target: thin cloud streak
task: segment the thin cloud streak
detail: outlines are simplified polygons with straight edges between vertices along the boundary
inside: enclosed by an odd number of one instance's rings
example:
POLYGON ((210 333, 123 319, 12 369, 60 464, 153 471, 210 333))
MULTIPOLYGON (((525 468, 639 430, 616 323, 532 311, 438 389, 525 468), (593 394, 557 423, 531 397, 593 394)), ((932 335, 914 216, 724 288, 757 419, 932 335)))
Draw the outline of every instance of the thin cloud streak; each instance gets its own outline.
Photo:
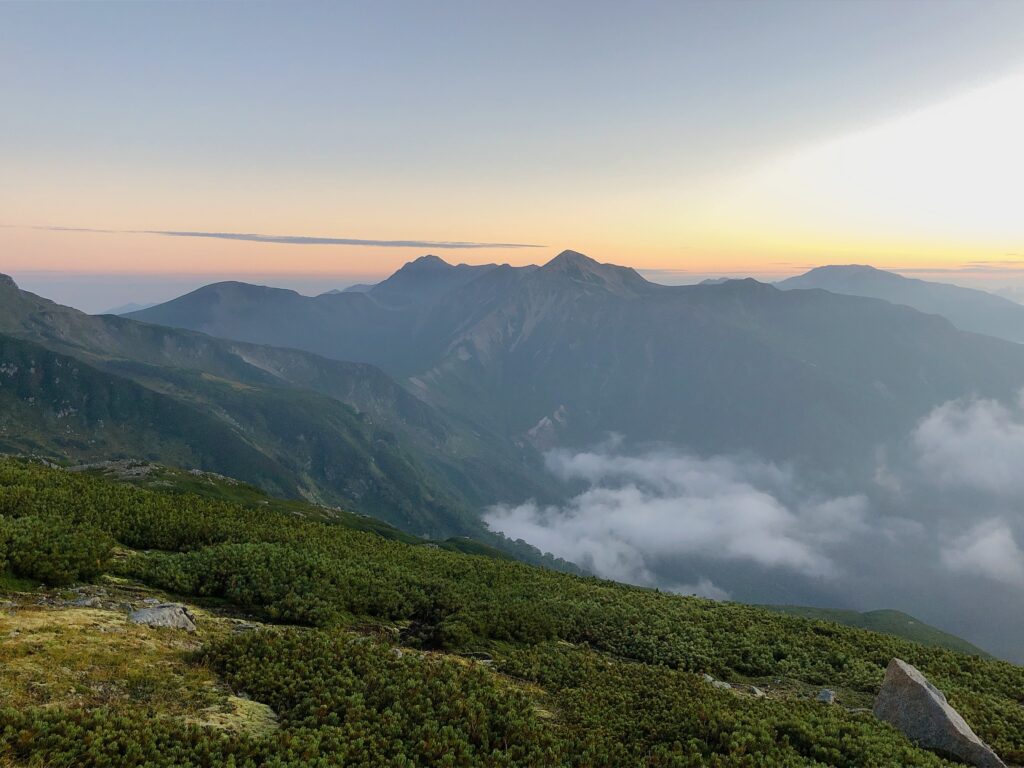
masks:
POLYGON ((509 249, 542 248, 547 246, 538 244, 453 241, 401 240, 385 240, 307 236, 271 235, 252 233, 241 233, 159 230, 122 230, 53 226, 38 226, 29 228, 48 231, 83 232, 110 234, 145 234, 176 237, 209 238, 253 242, 298 245, 350 245, 354 246, 441 249, 471 249, 494 248, 509 249))

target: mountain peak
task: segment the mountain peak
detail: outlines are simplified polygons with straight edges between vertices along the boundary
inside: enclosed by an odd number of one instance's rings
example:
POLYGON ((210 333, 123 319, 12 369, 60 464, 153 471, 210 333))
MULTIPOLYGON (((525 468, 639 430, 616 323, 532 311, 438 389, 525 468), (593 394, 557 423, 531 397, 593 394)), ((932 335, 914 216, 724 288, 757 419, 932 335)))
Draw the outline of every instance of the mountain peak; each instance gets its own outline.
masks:
POLYGON ((543 266, 548 267, 553 267, 562 268, 573 267, 590 270, 603 266, 595 260, 581 253, 571 250, 564 250, 543 266))
POLYGON ((0 288, 18 289, 17 285, 13 278, 8 275, 4 274, 0 274, 0 288))
POLYGON ((815 267, 804 273, 780 282, 781 286, 787 288, 801 288, 818 287, 833 291, 842 286, 888 284, 894 285, 908 282, 909 279, 899 274, 864 264, 848 264, 846 265, 826 265, 815 267))
POLYGON ((563 277, 577 283, 595 286, 617 293, 633 293, 650 284, 632 268, 606 263, 601 263, 581 253, 571 250, 565 250, 538 269, 534 274, 563 277))
POLYGON ((427 254, 405 264, 401 270, 412 269, 417 271, 426 270, 443 270, 450 269, 454 266, 434 254, 427 254))

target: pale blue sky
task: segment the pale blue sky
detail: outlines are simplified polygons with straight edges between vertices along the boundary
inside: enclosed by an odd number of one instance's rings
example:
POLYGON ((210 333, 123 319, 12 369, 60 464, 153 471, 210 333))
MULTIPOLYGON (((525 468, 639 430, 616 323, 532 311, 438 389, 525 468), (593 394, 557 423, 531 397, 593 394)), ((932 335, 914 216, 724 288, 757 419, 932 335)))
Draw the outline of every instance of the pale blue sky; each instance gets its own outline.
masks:
MULTIPOLYGON (((295 246, 230 247, 214 243, 156 243, 110 234, 18 234, 20 225, 132 230, 180 230, 362 238, 540 243, 554 252, 565 246, 640 267, 715 272, 763 267, 779 253, 737 256, 741 249, 703 236, 700 257, 688 237, 698 226, 686 217, 709 184, 743 174, 776 156, 893 119, 990 83, 1024 67, 1024 2, 674 2, 0 3, 0 225, 0 271, 186 272, 238 275, 289 272, 361 276, 387 272, 416 253, 357 247, 295 246)), ((479 252, 459 259, 537 261, 551 254, 479 252)))

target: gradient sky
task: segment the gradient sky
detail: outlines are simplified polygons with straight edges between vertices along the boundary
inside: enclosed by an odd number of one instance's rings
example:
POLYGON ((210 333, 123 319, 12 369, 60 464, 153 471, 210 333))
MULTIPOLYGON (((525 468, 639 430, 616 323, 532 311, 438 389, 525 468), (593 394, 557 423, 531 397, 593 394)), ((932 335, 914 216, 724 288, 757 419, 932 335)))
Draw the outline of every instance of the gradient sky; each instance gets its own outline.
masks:
POLYGON ((486 2, 0 4, 0 268, 34 290, 88 309, 167 298, 186 287, 230 276, 316 290, 388 273, 405 261, 432 250, 452 261, 537 263, 568 247, 678 282, 709 274, 783 275, 827 262, 859 262, 1011 286, 1024 272, 1024 2, 556 3, 486 2), (183 231, 402 242, 406 245, 272 242, 165 234, 183 231), (438 248, 433 242, 536 244, 543 248, 438 248))

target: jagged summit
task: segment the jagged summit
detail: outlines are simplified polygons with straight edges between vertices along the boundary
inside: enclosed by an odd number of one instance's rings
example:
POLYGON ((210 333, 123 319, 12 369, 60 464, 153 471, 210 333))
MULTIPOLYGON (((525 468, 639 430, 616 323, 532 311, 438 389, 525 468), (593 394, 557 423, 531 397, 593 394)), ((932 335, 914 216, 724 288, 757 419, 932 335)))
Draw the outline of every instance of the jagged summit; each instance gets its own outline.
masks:
POLYGON ((601 263, 581 253, 571 250, 564 250, 537 270, 535 274, 548 276, 555 275, 563 276, 577 282, 599 285, 618 291, 640 288, 651 284, 632 268, 606 263, 601 263))
POLYGON ((407 263, 385 280, 363 291, 374 300, 389 306, 405 306, 432 301, 473 279, 495 268, 494 264, 482 265, 452 264, 435 255, 427 254, 407 263))
POLYGON ((567 249, 557 255, 544 265, 546 267, 558 267, 562 268, 569 267, 592 268, 602 267, 601 263, 579 252, 567 249))
POLYGON ((417 269, 452 269, 454 265, 450 264, 440 257, 433 254, 427 254, 405 264, 402 269, 410 268, 417 269))

